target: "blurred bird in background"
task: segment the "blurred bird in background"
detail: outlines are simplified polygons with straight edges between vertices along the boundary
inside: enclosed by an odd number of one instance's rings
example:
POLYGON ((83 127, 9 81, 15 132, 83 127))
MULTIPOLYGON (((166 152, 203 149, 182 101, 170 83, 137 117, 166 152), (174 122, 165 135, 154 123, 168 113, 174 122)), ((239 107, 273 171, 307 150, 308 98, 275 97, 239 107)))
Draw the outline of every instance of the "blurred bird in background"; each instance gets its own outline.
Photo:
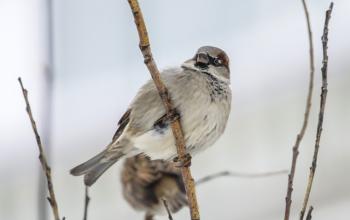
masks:
POLYGON ((149 220, 153 219, 153 216, 165 214, 166 209, 163 203, 163 199, 167 202, 170 212, 174 213, 181 209, 182 207, 187 205, 187 199, 184 185, 181 174, 181 170, 172 163, 162 160, 152 160, 144 155, 141 154, 125 160, 121 174, 122 191, 125 199, 134 209, 145 212, 145 219, 149 220))
POLYGON ((170 123, 177 118, 180 118, 186 144, 188 155, 192 155, 204 150, 215 143, 225 130, 231 107, 230 73, 229 64, 229 59, 225 52, 217 47, 207 46, 200 47, 194 57, 184 62, 180 68, 172 68, 163 71, 161 77, 169 91, 171 97, 175 108, 174 112, 167 114, 164 107, 161 99, 153 81, 149 81, 141 88, 129 107, 118 123, 119 126, 115 134, 112 142, 100 153, 94 157, 71 170, 71 174, 76 176, 84 175, 84 181, 86 185, 90 186, 110 167, 122 157, 131 157, 141 153, 145 154, 153 159, 161 159, 168 160, 175 159, 177 153, 173 135, 171 130, 170 123))

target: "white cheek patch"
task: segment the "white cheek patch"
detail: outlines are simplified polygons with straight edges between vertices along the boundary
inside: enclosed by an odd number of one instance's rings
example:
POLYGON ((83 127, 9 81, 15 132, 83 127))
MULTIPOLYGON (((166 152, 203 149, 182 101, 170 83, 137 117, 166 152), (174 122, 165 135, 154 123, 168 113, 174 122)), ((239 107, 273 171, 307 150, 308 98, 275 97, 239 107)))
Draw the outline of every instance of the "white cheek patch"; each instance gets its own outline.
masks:
MULTIPOLYGON (((228 84, 230 84, 230 80, 224 77, 220 74, 218 72, 215 67, 211 66, 209 66, 209 68, 205 71, 206 73, 211 75, 219 80, 224 82, 228 84)), ((183 63, 182 66, 180 66, 186 69, 194 70, 195 71, 202 72, 202 70, 194 66, 194 61, 190 61, 183 63)))
POLYGON ((226 78, 219 74, 215 68, 210 66, 207 72, 219 80, 224 82, 228 84, 230 84, 230 80, 226 78))

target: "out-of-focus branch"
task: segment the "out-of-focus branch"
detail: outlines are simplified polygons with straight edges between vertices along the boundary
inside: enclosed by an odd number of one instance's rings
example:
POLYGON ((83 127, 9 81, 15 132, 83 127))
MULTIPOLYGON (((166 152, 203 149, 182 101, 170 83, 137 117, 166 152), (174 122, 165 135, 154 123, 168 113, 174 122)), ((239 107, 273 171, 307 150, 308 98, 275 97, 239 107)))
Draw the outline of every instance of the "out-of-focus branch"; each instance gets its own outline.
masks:
POLYGON ((321 138, 325 107, 326 103, 326 99, 328 91, 327 87, 328 87, 327 77, 328 63, 328 31, 329 31, 328 27, 332 12, 334 3, 332 2, 329 7, 329 8, 326 12, 326 14, 323 32, 322 38, 323 52, 323 62, 322 60, 323 65, 321 69, 322 75, 322 85, 321 89, 320 108, 319 112, 317 130, 312 165, 311 164, 309 175, 307 187, 305 195, 302 209, 300 215, 300 220, 304 220, 303 219, 305 213, 309 198, 315 173, 317 165, 317 161, 320 144, 320 140, 321 138))
POLYGON ((246 178, 261 178, 279 175, 286 174, 288 173, 288 170, 281 170, 279 171, 266 172, 256 173, 245 173, 229 171, 224 171, 212 174, 199 179, 199 180, 196 181, 196 186, 206 182, 208 182, 217 178, 224 177, 246 178))
POLYGON ((311 220, 312 218, 312 216, 313 206, 310 206, 306 217, 306 220, 311 220))
POLYGON ((294 178, 296 169, 297 159, 299 152, 299 147, 302 140, 304 136, 308 123, 309 116, 311 108, 311 103, 313 90, 314 78, 314 56, 313 41, 311 25, 308 9, 305 0, 302 0, 303 7, 306 19, 307 27, 308 31, 309 49, 309 57, 310 67, 309 82, 308 91, 304 116, 302 127, 300 131, 297 136, 295 143, 293 147, 293 152, 290 172, 288 176, 287 192, 285 200, 286 201, 285 210, 284 220, 289 220, 292 200, 292 195, 294 178))
POLYGON ((84 208, 84 213, 83 220, 87 220, 88 206, 90 201, 89 192, 89 187, 87 186, 85 186, 85 193, 84 208))
POLYGON ((164 199, 162 199, 163 203, 168 215, 168 218, 169 220, 173 220, 173 218, 170 211, 166 200, 164 199))
MULTIPOLYGON (((138 32, 140 42, 139 46, 144 58, 144 62, 146 65, 151 75, 157 89, 162 100, 166 111, 169 115, 174 112, 174 108, 172 103, 167 89, 161 79, 160 74, 152 55, 150 45, 149 39, 146 27, 140 7, 137 0, 128 0, 130 6, 134 17, 138 32)), ((182 166, 182 174, 185 185, 187 195, 188 199, 191 217, 192 220, 199 220, 200 218, 198 205, 196 195, 195 188, 195 184, 191 174, 190 168, 186 166, 182 166)), ((182 164, 186 164, 188 159, 186 155, 186 148, 185 143, 184 136, 181 125, 179 119, 175 119, 171 124, 172 131, 175 139, 175 143, 177 148, 178 158, 182 164)))
POLYGON ((47 185, 49 192, 49 197, 47 197, 48 200, 52 209, 55 220, 60 220, 59 215, 58 206, 56 201, 51 174, 51 169, 49 166, 46 158, 44 152, 40 136, 37 129, 36 123, 33 117, 30 104, 28 98, 28 92, 24 87, 21 79, 19 76, 18 80, 20 84, 25 101, 26 105, 26 110, 30 120, 35 136, 37 144, 39 151, 39 159, 41 163, 42 167, 43 170, 46 176, 47 181, 47 185))
MULTIPOLYGON (((45 17, 46 25, 45 29, 46 31, 46 59, 47 59, 44 70, 42 80, 41 105, 42 112, 41 115, 42 127, 41 136, 42 140, 45 145, 45 151, 47 160, 51 160, 50 159, 52 144, 52 120, 53 110, 52 112, 53 103, 54 69, 54 57, 53 59, 54 51, 53 39, 54 25, 54 19, 53 0, 44 0, 43 3, 45 4, 46 18, 45 17)), ((41 167, 38 166, 38 180, 39 182, 37 186, 38 188, 37 192, 38 192, 38 220, 47 220, 48 218, 49 212, 46 199, 45 198, 47 193, 46 190, 46 179, 45 174, 42 174, 41 167)))

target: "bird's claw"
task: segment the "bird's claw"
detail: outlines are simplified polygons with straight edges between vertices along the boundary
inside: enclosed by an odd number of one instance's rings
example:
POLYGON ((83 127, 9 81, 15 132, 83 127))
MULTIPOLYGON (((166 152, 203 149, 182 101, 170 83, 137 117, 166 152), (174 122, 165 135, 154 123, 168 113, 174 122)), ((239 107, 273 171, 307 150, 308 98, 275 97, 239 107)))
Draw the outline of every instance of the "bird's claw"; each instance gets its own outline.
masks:
POLYGON ((171 109, 173 110, 170 110, 168 114, 167 113, 166 117, 170 122, 173 122, 179 119, 180 119, 180 115, 176 109, 171 109))
POLYGON ((181 161, 180 159, 177 155, 173 160, 174 164, 175 162, 176 164, 175 166, 180 168, 185 167, 189 167, 191 166, 191 162, 192 156, 188 153, 187 152, 184 156, 184 157, 181 161))

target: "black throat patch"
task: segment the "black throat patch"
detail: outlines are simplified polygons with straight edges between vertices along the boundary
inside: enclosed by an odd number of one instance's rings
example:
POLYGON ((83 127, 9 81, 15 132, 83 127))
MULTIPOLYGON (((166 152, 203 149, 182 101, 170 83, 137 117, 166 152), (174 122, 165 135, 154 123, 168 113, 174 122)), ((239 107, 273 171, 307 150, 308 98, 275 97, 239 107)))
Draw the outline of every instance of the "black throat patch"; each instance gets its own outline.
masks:
POLYGON ((227 87, 226 83, 218 79, 214 76, 213 75, 206 72, 200 72, 204 74, 205 74, 206 78, 207 84, 212 102, 219 101, 223 99, 227 99, 228 98, 227 93, 227 87))

